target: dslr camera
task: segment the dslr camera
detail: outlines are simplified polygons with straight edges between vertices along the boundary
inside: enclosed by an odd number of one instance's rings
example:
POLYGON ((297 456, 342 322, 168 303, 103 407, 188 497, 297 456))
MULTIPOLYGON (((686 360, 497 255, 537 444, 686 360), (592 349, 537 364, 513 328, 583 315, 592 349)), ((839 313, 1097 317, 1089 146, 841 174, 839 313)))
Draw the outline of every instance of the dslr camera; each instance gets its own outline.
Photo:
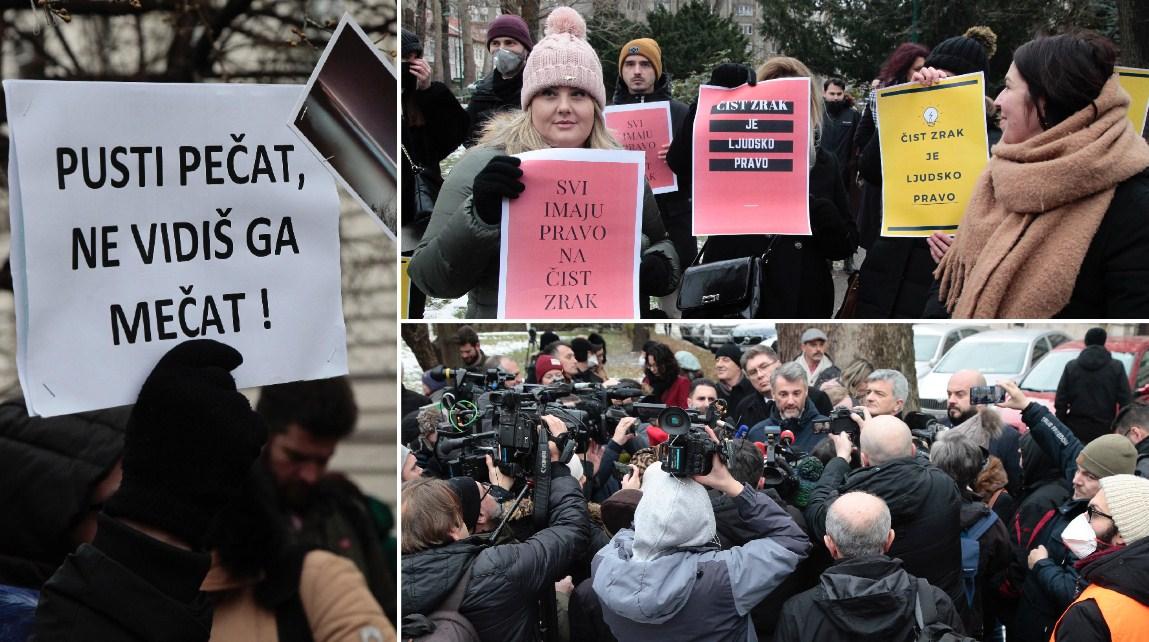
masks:
POLYGON ((853 420, 852 415, 864 419, 864 410, 860 407, 852 408, 833 408, 829 414, 829 422, 816 423, 814 427, 814 433, 826 433, 837 434, 846 433, 855 446, 860 445, 860 426, 853 420))

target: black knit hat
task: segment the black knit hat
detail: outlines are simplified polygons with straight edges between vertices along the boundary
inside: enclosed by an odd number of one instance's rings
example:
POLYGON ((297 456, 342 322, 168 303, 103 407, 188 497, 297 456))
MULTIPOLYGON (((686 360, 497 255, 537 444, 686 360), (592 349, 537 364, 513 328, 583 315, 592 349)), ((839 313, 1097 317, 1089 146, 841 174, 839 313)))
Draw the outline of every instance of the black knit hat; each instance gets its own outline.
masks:
POLYGON ((452 478, 447 480, 452 490, 460 500, 462 511, 463 521, 469 532, 474 534, 481 507, 481 500, 475 480, 470 477, 461 476, 452 478))
POLYGON ((985 28, 979 28, 988 33, 989 38, 981 32, 975 32, 976 27, 967 31, 965 35, 952 37, 935 46, 925 61, 924 66, 946 70, 956 75, 979 72, 987 72, 990 53, 986 47, 992 47, 997 38, 992 32, 985 28), (974 34, 978 37, 969 37, 974 34))
POLYGON ((406 58, 410 53, 414 52, 420 58, 423 54, 423 44, 416 34, 406 29, 402 29, 401 34, 401 58, 406 58))
POLYGON ((544 348, 552 343, 559 341, 560 337, 555 333, 548 330, 549 331, 544 331, 540 337, 540 341, 539 344, 540 348, 544 348))
POLYGON ((587 362, 588 354, 592 349, 591 343, 585 338, 581 337, 577 337, 571 341, 571 345, 576 361, 583 362, 587 362))
POLYGON ((717 351, 715 355, 716 360, 719 358, 724 356, 729 358, 737 364, 740 363, 742 352, 741 348, 737 345, 732 343, 724 343, 717 351))

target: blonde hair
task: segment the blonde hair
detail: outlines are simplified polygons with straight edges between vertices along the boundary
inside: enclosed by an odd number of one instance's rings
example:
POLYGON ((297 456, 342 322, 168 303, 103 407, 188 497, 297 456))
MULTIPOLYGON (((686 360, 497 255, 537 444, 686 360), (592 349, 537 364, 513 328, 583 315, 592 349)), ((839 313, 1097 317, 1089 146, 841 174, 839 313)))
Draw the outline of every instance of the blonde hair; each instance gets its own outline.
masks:
POLYGON ((810 105, 809 112, 812 138, 810 163, 812 168, 815 161, 815 152, 814 148, 820 140, 821 134, 821 127, 825 112, 824 102, 820 93, 818 80, 805 64, 796 58, 780 56, 768 59, 757 70, 758 80, 769 80, 781 78, 806 77, 810 80, 810 105))
MULTIPOLYGON (((512 155, 551 147, 534 127, 531 120, 531 103, 525 109, 499 113, 489 119, 480 138, 479 145, 503 149, 507 155, 512 155)), ((594 101, 594 113, 591 132, 583 147, 592 149, 618 149, 622 148, 607 128, 601 107, 594 101)))

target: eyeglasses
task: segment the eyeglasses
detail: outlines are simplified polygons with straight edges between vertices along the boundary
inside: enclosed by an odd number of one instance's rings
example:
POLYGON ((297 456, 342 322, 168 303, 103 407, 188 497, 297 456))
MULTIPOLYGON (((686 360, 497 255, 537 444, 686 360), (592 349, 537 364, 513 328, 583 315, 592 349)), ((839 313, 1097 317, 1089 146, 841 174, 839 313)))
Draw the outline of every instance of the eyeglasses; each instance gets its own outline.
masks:
POLYGON ((755 376, 759 373, 764 373, 771 367, 778 363, 777 361, 773 361, 757 368, 751 369, 746 370, 747 375, 751 376, 755 376))
POLYGON ((1091 522, 1094 516, 1100 516, 1104 517, 1113 521, 1112 515, 1107 514, 1100 511, 1094 505, 1090 504, 1087 507, 1087 519, 1091 522))

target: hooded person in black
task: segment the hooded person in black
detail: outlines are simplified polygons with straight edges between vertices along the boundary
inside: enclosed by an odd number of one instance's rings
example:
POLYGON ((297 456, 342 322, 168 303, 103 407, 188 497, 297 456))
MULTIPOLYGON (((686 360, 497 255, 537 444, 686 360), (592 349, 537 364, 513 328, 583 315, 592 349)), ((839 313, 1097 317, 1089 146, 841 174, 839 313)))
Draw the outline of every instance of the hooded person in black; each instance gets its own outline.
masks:
POLYGON ((818 585, 792 598, 785 603, 774 639, 780 641, 835 641, 854 638, 864 640, 903 640, 916 638, 916 610, 937 613, 926 624, 940 623, 957 631, 961 630, 961 622, 950 599, 945 592, 908 573, 900 560, 889 555, 897 529, 891 529, 891 512, 882 499, 866 492, 850 492, 837 497, 825 515, 824 542, 836 562, 822 574, 818 585))
POLYGON ((1085 347, 1077 358, 1070 361, 1066 364, 1058 386, 1054 404, 1057 417, 1070 428, 1082 443, 1087 444, 1098 437, 1109 432, 1118 409, 1128 404, 1132 399, 1128 376, 1122 363, 1113 358, 1104 345, 1108 336, 1103 328, 1090 328, 1085 337, 1085 347))

